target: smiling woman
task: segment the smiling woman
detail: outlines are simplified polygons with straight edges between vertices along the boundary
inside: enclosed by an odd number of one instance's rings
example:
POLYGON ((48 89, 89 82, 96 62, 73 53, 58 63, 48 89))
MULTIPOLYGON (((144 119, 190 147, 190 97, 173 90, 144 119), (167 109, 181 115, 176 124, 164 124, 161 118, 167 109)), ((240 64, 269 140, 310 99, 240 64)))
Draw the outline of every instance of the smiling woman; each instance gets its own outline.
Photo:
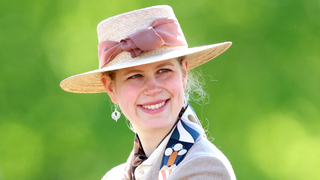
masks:
POLYGON ((115 79, 113 80, 107 76, 103 75, 101 79, 105 87, 107 92, 114 104, 119 103, 121 109, 125 116, 129 119, 143 144, 151 145, 150 149, 144 146, 144 150, 147 156, 149 156, 160 142, 170 130, 173 126, 183 103, 184 97, 184 89, 186 85, 187 77, 187 59, 184 59, 181 68, 178 61, 174 59, 163 61, 118 70, 115 75, 115 79), (152 142, 143 143, 145 139, 150 139, 152 142))
MULTIPOLYGON (((207 139, 201 124, 192 108, 187 101, 189 96, 185 94, 188 84, 188 70, 205 63, 223 52, 230 47, 231 42, 227 42, 197 47, 189 48, 179 24, 170 6, 155 6, 114 16, 103 21, 98 25, 99 53, 99 69, 70 77, 61 82, 61 86, 65 91, 80 93, 90 93, 107 92, 115 107, 119 106, 122 112, 131 123, 136 133, 135 137, 134 148, 129 156, 127 162, 112 169, 103 178, 104 180, 119 179, 168 179, 235 179, 235 175, 228 159, 207 139)), ((112 115, 113 120, 118 120, 120 113, 116 110, 112 115)))

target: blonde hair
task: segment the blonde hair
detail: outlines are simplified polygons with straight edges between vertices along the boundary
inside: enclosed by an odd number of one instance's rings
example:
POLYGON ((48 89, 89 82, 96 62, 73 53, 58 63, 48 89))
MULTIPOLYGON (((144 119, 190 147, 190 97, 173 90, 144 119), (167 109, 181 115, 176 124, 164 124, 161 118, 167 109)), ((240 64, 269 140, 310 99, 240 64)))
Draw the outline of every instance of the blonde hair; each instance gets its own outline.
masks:
POLYGON ((204 90, 205 84, 205 79, 201 71, 193 69, 188 71, 188 75, 187 84, 184 92, 185 94, 185 100, 188 101, 193 101, 200 105, 203 105, 208 103, 209 101, 209 94, 204 90))
MULTIPOLYGON (((188 74, 187 83, 186 87, 184 91, 184 97, 186 101, 193 101, 201 105, 205 104, 209 102, 209 94, 203 89, 205 85, 205 80, 201 70, 197 70, 193 69, 192 70, 188 70, 188 74)), ((183 56, 178 58, 177 58, 180 64, 181 65, 182 65, 182 61, 185 57, 183 56)))

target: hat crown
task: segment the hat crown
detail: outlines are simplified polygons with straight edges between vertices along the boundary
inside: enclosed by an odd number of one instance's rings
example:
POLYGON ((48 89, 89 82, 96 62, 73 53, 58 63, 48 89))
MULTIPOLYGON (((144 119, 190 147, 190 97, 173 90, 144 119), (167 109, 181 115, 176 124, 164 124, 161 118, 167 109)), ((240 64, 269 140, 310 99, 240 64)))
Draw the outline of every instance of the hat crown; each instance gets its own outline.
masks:
MULTIPOLYGON (((104 20, 98 24, 97 28, 98 36, 99 43, 106 41, 113 41, 118 42, 122 39, 127 38, 127 36, 139 30, 150 26, 153 21, 157 19, 164 18, 171 18, 176 19, 173 9, 169 6, 165 5, 158 5, 160 6, 155 6, 137 10, 118 15, 109 18, 104 20)), ((184 40, 186 38, 183 36, 184 40)))

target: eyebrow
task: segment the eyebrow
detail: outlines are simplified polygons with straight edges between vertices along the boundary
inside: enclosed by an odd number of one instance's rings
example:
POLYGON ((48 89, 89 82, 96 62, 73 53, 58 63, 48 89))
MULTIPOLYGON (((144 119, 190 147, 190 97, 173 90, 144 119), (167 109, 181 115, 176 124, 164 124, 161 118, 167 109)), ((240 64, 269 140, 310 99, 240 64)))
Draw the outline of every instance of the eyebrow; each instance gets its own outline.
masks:
MULTIPOLYGON (((168 65, 173 67, 175 65, 171 62, 164 62, 160 64, 156 66, 155 65, 155 69, 161 68, 162 67, 168 65)), ((123 74, 123 76, 127 76, 128 74, 132 74, 144 72, 142 70, 132 69, 134 70, 129 70, 123 74)))
POLYGON ((140 70, 130 70, 126 71, 123 75, 124 77, 129 75, 130 74, 134 74, 143 72, 140 70))
POLYGON ((175 65, 170 61, 167 62, 164 62, 156 66, 156 69, 161 67, 164 66, 168 65, 173 66, 175 65))

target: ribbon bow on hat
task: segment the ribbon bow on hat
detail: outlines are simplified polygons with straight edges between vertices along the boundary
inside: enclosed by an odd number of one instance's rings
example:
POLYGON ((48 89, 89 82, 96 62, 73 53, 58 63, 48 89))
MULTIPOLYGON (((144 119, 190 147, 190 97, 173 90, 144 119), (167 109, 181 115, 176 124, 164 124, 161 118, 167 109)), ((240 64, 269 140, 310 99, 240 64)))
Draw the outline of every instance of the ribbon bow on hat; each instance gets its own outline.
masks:
POLYGON ((183 37, 183 34, 177 21, 178 20, 167 18, 161 18, 163 19, 158 19, 153 22, 150 27, 145 28, 141 29, 134 33, 130 34, 127 38, 120 40, 120 42, 109 41, 105 41, 101 42, 98 46, 99 54, 98 52, 99 58, 99 66, 100 70, 103 67, 117 55, 121 52, 124 51, 130 52, 132 58, 139 56, 142 52, 146 52, 150 51, 155 50, 164 45, 173 46, 187 46, 187 43, 183 37))

